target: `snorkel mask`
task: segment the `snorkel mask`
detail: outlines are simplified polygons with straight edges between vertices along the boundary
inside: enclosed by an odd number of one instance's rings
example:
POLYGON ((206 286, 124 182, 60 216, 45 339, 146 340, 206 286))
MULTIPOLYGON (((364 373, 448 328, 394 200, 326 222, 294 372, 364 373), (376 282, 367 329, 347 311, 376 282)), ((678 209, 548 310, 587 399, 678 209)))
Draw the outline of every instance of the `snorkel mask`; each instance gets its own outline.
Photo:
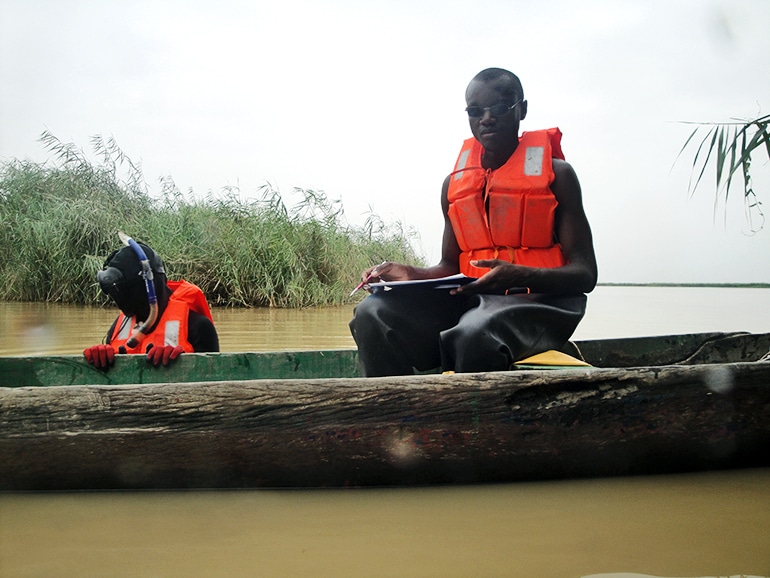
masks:
MULTIPOLYGON (((150 250, 154 263, 152 264, 143 248, 130 237, 119 231, 119 236, 123 244, 130 248, 138 260, 141 268, 136 274, 142 277, 149 306, 149 314, 144 322, 136 326, 127 342, 129 349, 137 346, 140 334, 147 334, 158 318, 158 301, 155 290, 153 270, 153 266, 158 273, 165 273, 162 262, 159 257, 150 250)), ((104 269, 97 273, 97 280, 102 290, 109 295, 125 313, 125 308, 133 295, 132 289, 136 287, 135 279, 131 278, 127 279, 124 272, 135 272, 129 269, 136 269, 134 263, 124 263, 122 269, 112 265, 120 251, 116 251, 107 259, 104 269)))

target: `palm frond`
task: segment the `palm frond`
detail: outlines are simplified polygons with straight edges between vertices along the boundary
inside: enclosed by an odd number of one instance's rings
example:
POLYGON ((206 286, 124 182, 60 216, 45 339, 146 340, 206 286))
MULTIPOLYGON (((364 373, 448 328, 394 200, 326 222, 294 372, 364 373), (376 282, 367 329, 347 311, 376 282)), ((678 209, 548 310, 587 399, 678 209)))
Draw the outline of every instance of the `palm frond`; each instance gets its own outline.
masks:
POLYGON ((722 123, 684 123, 697 125, 688 137, 677 155, 677 160, 694 141, 696 135, 705 134, 694 153, 688 192, 691 197, 701 184, 702 179, 713 158, 715 166, 715 211, 721 197, 727 203, 734 177, 740 172, 743 182, 744 203, 751 232, 756 232, 764 226, 764 215, 761 202, 753 189, 751 174, 752 155, 755 151, 764 149, 770 160, 770 114, 753 119, 722 123), (760 224, 756 225, 757 217, 760 224))

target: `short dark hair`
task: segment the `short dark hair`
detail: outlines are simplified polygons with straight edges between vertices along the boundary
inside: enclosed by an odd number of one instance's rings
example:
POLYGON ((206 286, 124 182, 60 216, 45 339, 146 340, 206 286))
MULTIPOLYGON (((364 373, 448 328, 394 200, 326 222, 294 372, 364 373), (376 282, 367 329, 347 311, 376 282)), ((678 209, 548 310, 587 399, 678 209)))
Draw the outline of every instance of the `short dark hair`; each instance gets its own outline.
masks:
POLYGON ((510 89, 510 96, 515 99, 517 98, 523 100, 524 98, 523 88, 520 80, 517 75, 507 70, 499 68, 487 68, 475 75, 471 81, 486 82, 496 80, 499 78, 504 78, 508 80, 510 87, 505 92, 507 93, 510 89))

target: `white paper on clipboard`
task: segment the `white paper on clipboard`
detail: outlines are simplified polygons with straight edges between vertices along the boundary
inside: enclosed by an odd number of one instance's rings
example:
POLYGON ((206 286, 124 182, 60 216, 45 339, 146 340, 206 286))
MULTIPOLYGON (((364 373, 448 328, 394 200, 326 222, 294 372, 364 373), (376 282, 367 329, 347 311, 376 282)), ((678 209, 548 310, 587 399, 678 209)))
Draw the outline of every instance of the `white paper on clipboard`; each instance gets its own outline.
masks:
POLYGON ((477 278, 468 277, 462 274, 457 274, 449 276, 438 278, 419 280, 397 281, 383 281, 369 284, 369 288, 373 291, 390 291, 396 289, 401 289, 418 288, 425 289, 430 288, 439 290, 453 289, 469 283, 475 281, 477 278))

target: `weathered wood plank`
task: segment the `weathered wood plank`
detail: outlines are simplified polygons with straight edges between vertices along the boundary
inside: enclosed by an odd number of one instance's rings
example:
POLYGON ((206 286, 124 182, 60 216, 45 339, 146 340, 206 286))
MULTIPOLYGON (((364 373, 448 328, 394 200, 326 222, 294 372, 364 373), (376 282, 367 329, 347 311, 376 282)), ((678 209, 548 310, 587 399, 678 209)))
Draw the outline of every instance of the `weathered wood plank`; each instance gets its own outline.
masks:
POLYGON ((584 369, 417 376, 379 379, 250 380, 184 384, 7 388, 0 390, 0 486, 1 490, 130 488, 279 487, 491 482, 581 476, 612 475, 770 464, 770 363, 736 363, 705 366, 672 366, 630 369, 584 369))

